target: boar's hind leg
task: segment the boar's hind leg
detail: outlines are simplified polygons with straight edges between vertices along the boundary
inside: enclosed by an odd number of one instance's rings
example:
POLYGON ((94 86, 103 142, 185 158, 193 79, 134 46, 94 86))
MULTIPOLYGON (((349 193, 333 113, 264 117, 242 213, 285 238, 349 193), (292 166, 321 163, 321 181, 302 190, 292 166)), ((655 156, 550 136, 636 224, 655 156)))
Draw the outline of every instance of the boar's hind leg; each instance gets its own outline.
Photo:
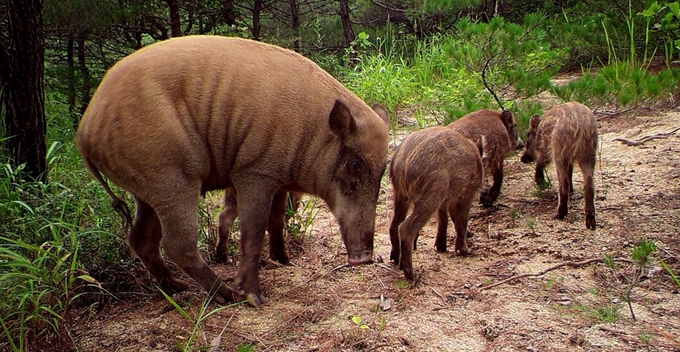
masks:
POLYGON ((406 216, 408 209, 408 204, 404 198, 395 195, 394 204, 394 213, 392 221, 389 230, 390 235, 391 247, 390 259, 397 265, 399 265, 400 254, 399 233, 399 226, 404 220, 406 216))
POLYGON ((594 199, 595 194, 594 185, 594 176, 595 157, 593 156, 589 159, 580 161, 579 165, 582 171, 583 176, 585 205, 585 219, 587 229, 595 230, 596 226, 595 214, 594 199))
POLYGON ((558 199, 558 205, 557 214, 555 215, 555 219, 564 219, 568 212, 568 203, 570 191, 570 177, 569 172, 570 166, 568 162, 562 161, 557 161, 556 164, 556 169, 559 186, 558 199))
POLYGON ((163 193, 164 197, 152 204, 157 213, 164 232, 163 249, 168 258, 177 264, 219 303, 234 300, 233 290, 221 281, 207 265, 203 259, 197 247, 198 237, 198 202, 200 195, 200 187, 194 186, 188 183, 177 183, 163 193))
POLYGON ((270 257, 271 259, 285 265, 289 264, 290 260, 285 248, 285 243, 283 235, 285 222, 286 209, 288 198, 288 192, 281 190, 275 194, 273 199, 269 222, 267 230, 269 234, 270 243, 269 241, 270 257))
MULTIPOLYGON (((447 240, 448 218, 449 216, 447 207, 444 203, 438 210, 437 215, 437 221, 438 225, 435 243, 435 245, 437 252, 447 252, 447 240)), ((414 247, 415 249, 415 242, 414 247)))
POLYGON ((449 213, 454 224, 456 235, 455 250, 459 252, 462 255, 469 255, 471 252, 467 244, 468 230, 469 213, 472 202, 472 199, 463 199, 457 202, 453 202, 449 207, 449 213))
POLYGON ((426 202, 422 204, 415 202, 413 211, 399 227, 400 258, 399 262, 401 267, 407 280, 413 280, 412 258, 413 246, 414 240, 418 233, 427 222, 436 209, 437 203, 426 202))
POLYGON ((140 199, 136 198, 137 209, 135 221, 132 229, 128 237, 128 241, 132 249, 152 275, 158 282, 163 290, 171 294, 188 289, 188 284, 184 281, 175 279, 160 255, 160 246, 162 235, 162 228, 160 222, 156 213, 151 206, 140 199))
POLYGON ((225 189, 223 208, 218 217, 218 229, 219 233, 217 246, 216 247, 215 260, 219 263, 226 263, 228 258, 228 244, 231 228, 235 219, 238 216, 237 209, 236 193, 233 187, 229 187, 225 189))

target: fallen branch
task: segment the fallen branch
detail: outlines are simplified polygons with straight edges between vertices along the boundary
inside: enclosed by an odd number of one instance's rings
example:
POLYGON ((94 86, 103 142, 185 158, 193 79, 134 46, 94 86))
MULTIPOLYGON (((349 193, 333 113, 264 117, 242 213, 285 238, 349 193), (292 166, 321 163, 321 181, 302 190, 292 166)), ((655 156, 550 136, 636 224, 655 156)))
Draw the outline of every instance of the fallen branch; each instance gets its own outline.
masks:
MULTIPOLYGON (((533 274, 531 273, 524 273, 509 277, 496 283, 481 287, 477 290, 481 291, 489 289, 500 285, 505 283, 519 279, 529 277, 536 277, 541 276, 551 271, 567 266, 567 267, 576 268, 588 265, 595 263, 600 263, 604 261, 602 258, 592 258, 594 259, 583 260, 585 261, 575 262, 571 261, 558 264, 548 268, 538 273, 533 274)), ((631 260, 623 258, 614 258, 613 261, 633 262, 631 260)))
POLYGON ((641 138, 636 140, 632 140, 620 137, 614 139, 614 141, 619 141, 629 146, 639 146, 651 140, 656 139, 665 139, 672 135, 680 129, 679 127, 673 130, 668 132, 645 136, 641 138))

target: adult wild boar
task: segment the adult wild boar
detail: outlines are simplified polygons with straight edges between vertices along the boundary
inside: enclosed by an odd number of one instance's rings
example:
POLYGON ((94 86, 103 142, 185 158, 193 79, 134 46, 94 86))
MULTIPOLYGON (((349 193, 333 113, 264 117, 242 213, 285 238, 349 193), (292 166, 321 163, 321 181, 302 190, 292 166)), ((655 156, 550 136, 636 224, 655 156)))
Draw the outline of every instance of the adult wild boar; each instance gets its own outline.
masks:
POLYGON ((114 199, 114 203, 120 203, 104 181, 102 174, 135 197, 138 211, 127 241, 163 289, 174 291, 185 290, 188 284, 174 277, 160 255, 161 239, 165 254, 219 301, 246 298, 256 307, 264 302, 258 276, 258 263, 274 195, 279 190, 298 191, 317 195, 325 201, 338 221, 350 264, 360 264, 372 261, 376 204, 388 146, 387 110, 375 104, 373 110, 312 61, 292 51, 255 41, 214 36, 188 36, 153 44, 122 59, 107 72, 82 118, 76 137, 77 146, 88 168, 114 199), (242 257, 233 288, 222 282, 204 262, 197 248, 199 197, 206 191, 234 187, 239 206, 242 257))
POLYGON ((578 163, 583 176, 585 205, 585 222, 588 229, 594 230, 596 226, 594 202, 594 172, 598 139, 597 127, 594 115, 590 109, 579 103, 572 102, 554 106, 541 117, 535 115, 531 117, 525 145, 525 151, 521 158, 522 163, 536 162, 535 182, 540 185, 545 182, 544 173, 545 168, 554 158, 559 186, 558 208, 555 218, 562 219, 567 215, 569 194, 573 191, 572 176, 574 162, 578 163))
MULTIPOLYGON (((296 212, 301 201, 301 194, 294 192, 288 192, 281 190, 276 192, 273 198, 267 230, 270 240, 269 244, 270 258, 273 260, 285 265, 290 263, 290 259, 285 249, 284 234, 284 228, 289 216, 287 210, 289 206, 293 212, 296 212)), ((218 217, 218 241, 216 247, 215 258, 217 262, 223 263, 227 263, 227 255, 229 235, 233 223, 238 215, 236 193, 233 187, 228 187, 224 193, 224 199, 223 208, 218 217)))
POLYGON ((482 183, 483 175, 482 157, 477 145, 451 128, 438 126, 421 130, 408 135, 396 150, 388 172, 393 185, 394 201, 394 215, 389 229, 392 248, 390 259, 399 265, 407 279, 413 280, 412 261, 412 251, 419 232, 436 210, 438 227, 435 243, 438 252, 445 252, 447 248, 447 233, 448 215, 452 218, 456 231, 455 249, 462 254, 470 254, 467 242, 468 232, 467 227, 471 205, 482 183), (406 219, 407 212, 412 205, 414 209, 406 219))
POLYGON ((483 206, 488 207, 498 198, 504 177, 503 164, 505 157, 512 151, 523 148, 523 144, 521 140, 518 136, 518 131, 516 122, 511 111, 505 110, 502 112, 484 109, 470 113, 448 125, 448 127, 453 129, 472 141, 477 141, 481 136, 485 136, 486 140, 486 145, 485 150, 487 158, 484 162, 485 175, 492 175, 493 179, 493 185, 488 189, 483 189, 480 193, 480 202, 483 206))

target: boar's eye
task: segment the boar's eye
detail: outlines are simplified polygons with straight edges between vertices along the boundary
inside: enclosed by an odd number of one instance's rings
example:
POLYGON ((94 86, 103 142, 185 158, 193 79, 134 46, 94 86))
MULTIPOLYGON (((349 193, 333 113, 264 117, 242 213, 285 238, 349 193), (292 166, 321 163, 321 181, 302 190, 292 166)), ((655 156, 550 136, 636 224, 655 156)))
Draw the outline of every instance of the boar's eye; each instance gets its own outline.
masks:
POLYGON ((353 176, 358 177, 361 175, 362 167, 362 161, 358 159, 354 159, 348 162, 348 170, 349 174, 353 176))

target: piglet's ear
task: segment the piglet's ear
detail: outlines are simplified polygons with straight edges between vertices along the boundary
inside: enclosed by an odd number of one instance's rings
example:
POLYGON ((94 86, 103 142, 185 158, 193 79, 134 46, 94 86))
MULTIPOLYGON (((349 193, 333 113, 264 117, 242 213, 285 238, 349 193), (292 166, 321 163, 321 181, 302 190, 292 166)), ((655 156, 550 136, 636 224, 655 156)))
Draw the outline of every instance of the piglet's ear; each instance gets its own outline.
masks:
POLYGON ((379 117, 380 116, 387 126, 389 126, 389 114, 387 110, 382 105, 375 103, 372 106, 373 111, 377 113, 379 117))
POLYGON ((535 115, 532 115, 530 119, 530 128, 535 129, 536 127, 537 129, 540 122, 540 118, 539 115, 535 115))
POLYGON ((331 129, 333 133, 340 137, 343 137, 355 131, 356 127, 356 123, 347 106, 341 101, 336 99, 333 107, 330 113, 329 118, 329 124, 331 129))

